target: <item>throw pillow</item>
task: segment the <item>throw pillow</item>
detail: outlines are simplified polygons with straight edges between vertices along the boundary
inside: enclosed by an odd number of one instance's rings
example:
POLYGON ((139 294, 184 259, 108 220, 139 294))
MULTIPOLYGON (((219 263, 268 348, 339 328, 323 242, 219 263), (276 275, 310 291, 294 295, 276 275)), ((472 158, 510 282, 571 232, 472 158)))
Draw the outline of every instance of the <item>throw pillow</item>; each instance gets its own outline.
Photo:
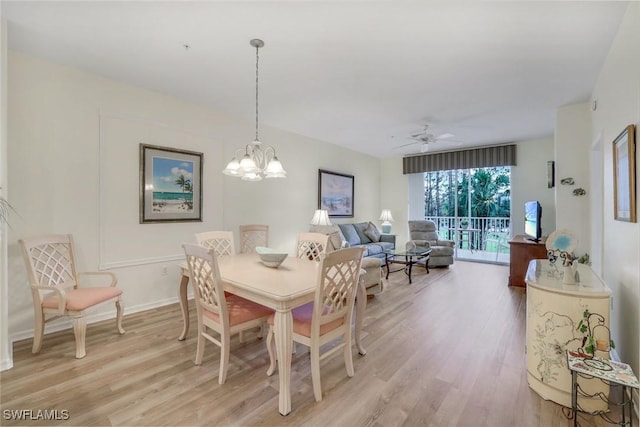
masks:
POLYGON ((380 240, 380 233, 376 226, 372 223, 370 221, 367 227, 364 232, 364 234, 368 237, 374 242, 379 242, 380 240))

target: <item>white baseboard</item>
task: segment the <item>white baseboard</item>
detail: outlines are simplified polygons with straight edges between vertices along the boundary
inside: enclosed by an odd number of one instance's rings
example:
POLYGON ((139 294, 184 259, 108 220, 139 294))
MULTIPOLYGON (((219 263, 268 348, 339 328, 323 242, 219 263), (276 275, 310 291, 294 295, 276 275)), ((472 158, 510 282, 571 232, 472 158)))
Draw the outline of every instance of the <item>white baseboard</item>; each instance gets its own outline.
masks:
POLYGON ((8 347, 8 354, 6 358, 0 361, 0 371, 10 370, 13 366, 13 357, 12 359, 13 351, 13 343, 14 342, 10 341, 7 343, 8 347))
MULTIPOLYGON (((172 304, 179 302, 178 296, 131 307, 124 306, 123 325, 126 330, 126 316, 132 314, 172 304)), ((62 318, 45 325, 45 334, 55 332, 72 328, 73 324, 69 318, 62 318)), ((86 323, 90 324, 115 318, 116 310, 95 314, 86 315, 86 323)), ((26 339, 33 338, 34 334, 34 329, 23 330, 10 336, 10 342, 12 347, 14 342, 26 339)), ((4 369, 4 360, 2 367, 4 369)), ((12 367, 12 362, 11 365, 8 369, 12 367)))

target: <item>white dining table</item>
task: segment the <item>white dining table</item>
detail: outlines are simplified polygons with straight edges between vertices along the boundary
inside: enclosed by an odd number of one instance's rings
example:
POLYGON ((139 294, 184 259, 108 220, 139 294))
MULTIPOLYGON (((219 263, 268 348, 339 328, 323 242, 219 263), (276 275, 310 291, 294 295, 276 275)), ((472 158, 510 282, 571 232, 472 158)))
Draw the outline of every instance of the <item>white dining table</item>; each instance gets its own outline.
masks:
MULTIPOLYGON (((279 384, 279 411, 283 416, 291 413, 291 363, 293 344, 292 336, 293 324, 291 310, 314 300, 318 271, 320 263, 288 256, 278 268, 265 267, 261 262, 257 254, 237 254, 217 258, 224 290, 271 308, 275 310, 275 340, 278 364, 279 384)), ((189 314, 187 289, 189 281, 188 265, 184 262, 179 264, 182 269, 179 293, 180 302, 183 319, 183 330, 178 339, 185 340, 189 329, 189 314)), ((361 279, 357 291, 355 333, 355 342, 360 354, 365 356, 366 350, 361 346, 360 335, 366 304, 366 289, 361 279)))

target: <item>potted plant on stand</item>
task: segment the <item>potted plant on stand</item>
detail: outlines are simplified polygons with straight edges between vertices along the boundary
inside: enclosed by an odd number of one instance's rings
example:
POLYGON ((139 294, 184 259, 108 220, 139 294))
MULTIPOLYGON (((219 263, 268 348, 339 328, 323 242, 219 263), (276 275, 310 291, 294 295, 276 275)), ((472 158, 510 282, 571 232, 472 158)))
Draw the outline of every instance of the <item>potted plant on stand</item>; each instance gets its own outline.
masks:
POLYGON ((460 228, 465 229, 467 229, 469 225, 469 221, 467 219, 464 219, 460 220, 460 228))

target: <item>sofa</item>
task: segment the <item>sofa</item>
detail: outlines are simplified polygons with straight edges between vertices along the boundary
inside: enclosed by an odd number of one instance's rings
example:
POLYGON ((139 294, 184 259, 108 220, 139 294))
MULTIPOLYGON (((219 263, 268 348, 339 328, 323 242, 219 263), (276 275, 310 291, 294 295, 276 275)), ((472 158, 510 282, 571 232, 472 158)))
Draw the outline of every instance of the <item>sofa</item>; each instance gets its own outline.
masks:
POLYGON ((409 222, 410 241, 418 246, 429 246, 432 251, 429 257, 429 267, 442 267, 452 265, 454 261, 454 241, 440 239, 435 222, 428 220, 415 220, 409 222))

